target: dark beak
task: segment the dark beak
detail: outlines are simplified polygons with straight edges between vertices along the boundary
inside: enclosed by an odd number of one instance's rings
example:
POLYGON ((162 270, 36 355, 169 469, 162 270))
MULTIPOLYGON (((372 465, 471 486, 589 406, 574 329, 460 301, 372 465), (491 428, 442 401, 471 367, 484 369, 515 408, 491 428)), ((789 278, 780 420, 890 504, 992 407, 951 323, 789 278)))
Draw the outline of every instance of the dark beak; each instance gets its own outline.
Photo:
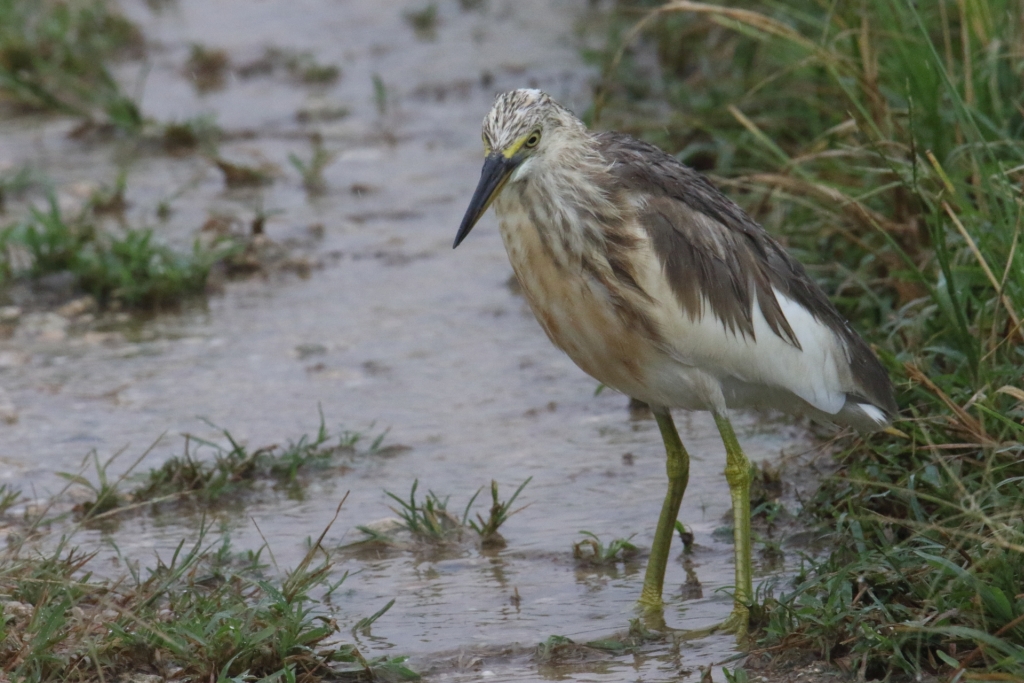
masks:
POLYGON ((453 248, 458 247, 490 205, 493 200, 501 190, 513 170, 518 166, 519 160, 509 159, 499 152, 495 152, 486 158, 483 167, 480 180, 455 238, 453 248))

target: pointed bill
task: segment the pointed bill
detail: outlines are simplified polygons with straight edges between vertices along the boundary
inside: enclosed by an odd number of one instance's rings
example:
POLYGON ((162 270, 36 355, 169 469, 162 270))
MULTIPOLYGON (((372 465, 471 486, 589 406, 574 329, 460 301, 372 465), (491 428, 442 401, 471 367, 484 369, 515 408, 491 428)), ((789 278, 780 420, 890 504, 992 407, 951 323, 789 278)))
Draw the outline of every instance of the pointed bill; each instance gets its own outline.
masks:
POLYGON ((508 158, 500 153, 492 153, 485 160, 481 174, 480 180, 455 238, 453 248, 458 247, 490 205, 493 200, 501 190, 508 178, 520 161, 508 158))

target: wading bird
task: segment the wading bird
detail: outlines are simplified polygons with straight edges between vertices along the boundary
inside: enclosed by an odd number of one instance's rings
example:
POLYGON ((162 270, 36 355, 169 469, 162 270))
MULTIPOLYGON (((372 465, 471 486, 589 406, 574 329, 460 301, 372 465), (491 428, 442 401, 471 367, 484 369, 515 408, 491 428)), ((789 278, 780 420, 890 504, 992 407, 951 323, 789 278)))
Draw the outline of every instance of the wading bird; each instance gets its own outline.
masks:
POLYGON ((484 162, 481 178, 454 241, 457 247, 493 202, 511 265, 534 314, 551 341, 593 378, 651 406, 666 447, 669 486, 657 526, 639 603, 660 610, 665 571, 675 522, 688 479, 689 459, 669 413, 672 408, 711 411, 727 452, 726 475, 733 503, 735 547, 734 610, 724 626, 744 634, 752 598, 749 465, 727 416, 727 408, 772 408, 873 432, 885 428, 897 409, 888 375, 876 357, 800 265, 758 224, 701 175, 654 146, 616 132, 590 132, 580 120, 541 91, 522 89, 499 95, 483 124, 484 162))

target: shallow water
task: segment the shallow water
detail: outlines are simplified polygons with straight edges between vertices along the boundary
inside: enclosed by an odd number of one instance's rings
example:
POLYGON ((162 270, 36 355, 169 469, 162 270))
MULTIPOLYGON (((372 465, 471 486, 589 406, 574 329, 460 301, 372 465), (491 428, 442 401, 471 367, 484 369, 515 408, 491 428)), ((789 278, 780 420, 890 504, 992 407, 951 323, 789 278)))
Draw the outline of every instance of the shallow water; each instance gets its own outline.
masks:
MULTIPOLYGON (((199 154, 180 158, 112 143, 82 143, 66 138, 72 121, 17 121, 0 132, 0 166, 30 162, 56 179, 64 203, 72 204, 97 183, 112 183, 121 164, 129 168, 127 221, 151 225, 171 244, 186 245, 211 213, 230 213, 248 220, 259 211, 270 212, 266 234, 277 242, 291 241, 318 266, 307 278, 280 274, 231 283, 205 305, 131 324, 75 326, 55 314, 27 314, 0 347, 0 381, 11 424, 1 424, 0 479, 42 498, 65 485, 56 472, 80 470, 83 456, 94 449, 102 460, 125 448, 109 471, 117 475, 159 438, 138 468, 154 467, 182 450, 181 432, 216 441, 220 425, 254 448, 315 433, 321 409, 328 426, 387 434, 385 443, 410 447, 390 457, 368 457, 312 482, 297 499, 272 490, 258 503, 219 515, 237 548, 257 548, 265 537, 280 567, 294 566, 304 554, 304 539, 318 536, 347 492, 348 499, 326 540, 335 546, 361 538, 353 528, 392 515, 384 489, 404 496, 413 483, 446 496, 459 512, 475 490, 497 479, 505 497, 531 476, 518 502, 529 505, 503 526, 507 549, 484 553, 470 543, 445 553, 392 552, 379 557, 349 556, 337 568, 354 572, 335 597, 344 631, 394 598, 395 606, 359 642, 368 654, 412 655, 411 665, 438 679, 541 680, 573 674, 581 680, 698 679, 697 667, 728 658, 734 645, 721 637, 560 669, 536 661, 531 648, 556 633, 583 643, 626 629, 642 582, 643 559, 606 572, 577 569, 569 548, 583 530, 649 547, 665 486, 663 451, 655 422, 631 419, 625 398, 608 390, 595 396, 596 383, 550 345, 521 298, 507 286, 511 273, 492 216, 487 215, 457 252, 451 242, 480 170, 479 124, 496 92, 526 85, 543 88, 579 113, 586 107, 594 74, 578 57, 589 3, 551 0, 492 0, 473 12, 442 1, 436 39, 418 39, 402 15, 421 4, 367 0, 185 0, 157 5, 125 0, 124 8, 149 38, 148 65, 124 65, 121 79, 141 86, 143 112, 161 121, 211 115, 230 137, 219 149, 229 160, 270 162, 280 170, 273 185, 255 190, 225 190, 219 171, 199 154), (295 85, 280 73, 244 79, 231 73, 224 89, 200 95, 180 72, 192 42, 225 49, 235 67, 258 59, 268 46, 311 52, 319 62, 342 67, 342 79, 327 88, 295 85), (329 193, 310 199, 287 158, 290 152, 308 160, 314 130, 337 157, 325 172, 329 193), (350 114, 337 120, 302 124, 296 113, 342 108, 350 114), (381 113, 374 95, 374 74, 385 84, 388 105, 381 113), (168 198, 173 214, 161 223, 155 206, 168 198)), ((676 417, 694 463, 680 518, 694 530, 697 546, 691 560, 704 597, 683 599, 684 562, 674 554, 666 582, 667 622, 677 628, 701 628, 725 617, 731 607, 732 547, 712 535, 729 509, 723 447, 708 415, 676 417)), ((125 521, 109 535, 83 531, 81 543, 113 540, 125 554, 147 559, 194 535, 200 520, 145 516, 125 521)), ((800 440, 800 432, 739 415, 736 426, 752 460, 774 457, 800 440)), ((485 512, 484 491, 475 510, 485 512)))

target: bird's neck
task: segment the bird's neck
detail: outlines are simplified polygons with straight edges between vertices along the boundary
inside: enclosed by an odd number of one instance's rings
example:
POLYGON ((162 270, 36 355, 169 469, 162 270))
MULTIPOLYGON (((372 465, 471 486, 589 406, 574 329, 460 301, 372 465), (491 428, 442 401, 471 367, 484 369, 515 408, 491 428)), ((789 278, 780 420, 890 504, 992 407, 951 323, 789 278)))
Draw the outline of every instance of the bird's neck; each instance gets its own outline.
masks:
POLYGON ((516 215, 524 216, 534 225, 550 257, 563 266, 578 267, 597 246, 603 244, 606 226, 617 224, 622 218, 620 210, 613 204, 602 180, 608 176, 607 164, 596 152, 583 144, 560 150, 556 163, 538 164, 528 175, 509 184, 495 204, 500 217, 516 215))

